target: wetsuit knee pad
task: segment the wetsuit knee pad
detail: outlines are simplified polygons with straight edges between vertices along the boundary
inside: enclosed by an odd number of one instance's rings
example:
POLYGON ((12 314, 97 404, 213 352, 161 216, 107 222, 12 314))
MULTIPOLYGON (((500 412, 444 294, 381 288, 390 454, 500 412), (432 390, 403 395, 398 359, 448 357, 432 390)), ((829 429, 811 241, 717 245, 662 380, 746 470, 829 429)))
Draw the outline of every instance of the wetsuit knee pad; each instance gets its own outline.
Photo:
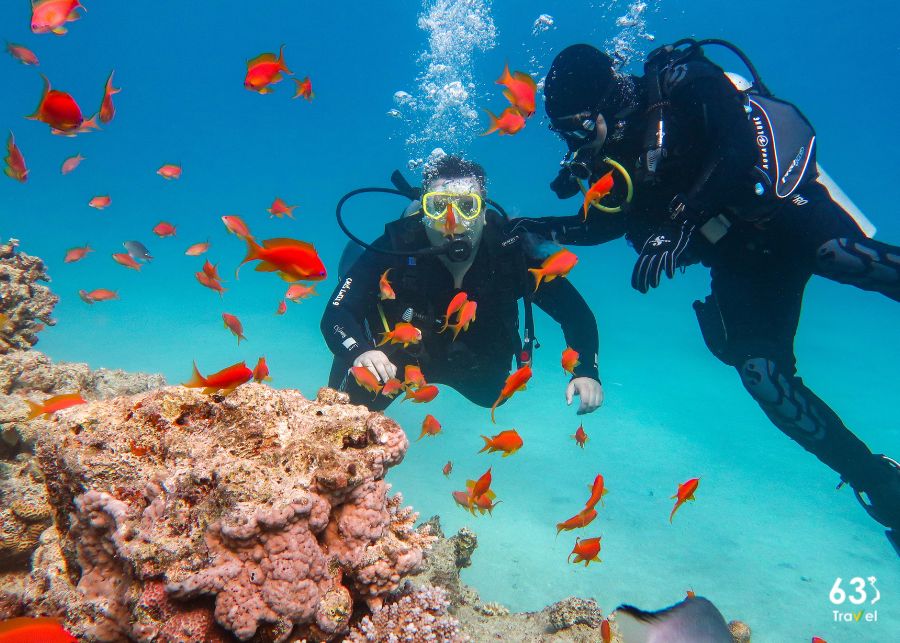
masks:
POLYGON ((823 276, 869 290, 877 290, 892 289, 894 298, 900 289, 900 248, 866 238, 862 239, 837 238, 828 241, 821 245, 817 251, 816 262, 817 272, 823 276))
POLYGON ((823 440, 826 435, 826 425, 831 420, 838 419, 825 416, 833 414, 828 408, 818 408, 824 405, 805 387, 800 379, 781 368, 778 363, 771 359, 763 357, 751 357, 744 360, 738 369, 743 385, 753 398, 776 423, 784 431, 794 439, 805 442, 823 440))
POLYGON ((742 383, 747 390, 758 403, 772 404, 777 403, 783 395, 783 386, 778 381, 777 368, 774 362, 766 358, 759 357, 746 359, 738 368, 742 383))

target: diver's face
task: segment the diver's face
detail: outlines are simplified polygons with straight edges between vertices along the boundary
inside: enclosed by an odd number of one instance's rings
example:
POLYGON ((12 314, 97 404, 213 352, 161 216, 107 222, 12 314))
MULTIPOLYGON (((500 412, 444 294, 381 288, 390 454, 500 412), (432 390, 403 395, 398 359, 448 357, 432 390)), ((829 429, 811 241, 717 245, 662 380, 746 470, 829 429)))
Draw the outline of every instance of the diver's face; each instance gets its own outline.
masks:
POLYGON ((460 212, 454 213, 455 226, 451 232, 446 215, 438 219, 425 216, 423 220, 426 227, 426 234, 432 246, 437 247, 444 245, 451 236, 455 238, 467 238, 472 245, 474 250, 478 246, 485 224, 485 211, 484 202, 486 195, 477 177, 470 177, 438 178, 434 180, 425 187, 425 193, 432 193, 437 192, 452 195, 479 195, 482 204, 481 209, 476 217, 468 219, 460 212))

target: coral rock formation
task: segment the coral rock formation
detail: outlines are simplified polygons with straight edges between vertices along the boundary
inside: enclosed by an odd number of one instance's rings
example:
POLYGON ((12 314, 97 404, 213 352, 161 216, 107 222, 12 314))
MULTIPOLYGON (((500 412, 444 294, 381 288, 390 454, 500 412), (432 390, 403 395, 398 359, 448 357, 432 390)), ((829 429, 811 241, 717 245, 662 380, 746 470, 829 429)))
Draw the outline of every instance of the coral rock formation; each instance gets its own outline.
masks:
POLYGON ((0 354, 4 354, 14 349, 28 349, 38 341, 37 333, 48 325, 55 325, 56 321, 51 318, 52 311, 59 298, 47 287, 36 282, 49 280, 42 260, 17 251, 18 240, 11 239, 5 244, 0 245, 0 316, 0 354))
POLYGON ((35 554, 32 586, 48 588, 39 605, 41 613, 64 612, 74 633, 92 641, 222 640, 214 622, 241 640, 283 640, 291 634, 321 641, 344 634, 356 606, 380 607, 383 598, 398 588, 404 576, 417 570, 432 536, 412 528, 416 515, 396 496, 390 499, 383 475, 402 460, 409 443, 400 426, 381 415, 347 403, 347 396, 323 389, 317 401, 307 400, 297 392, 248 383, 227 397, 209 396, 178 386, 127 398, 97 401, 65 410, 49 421, 37 420, 37 458, 45 479, 59 537, 57 557, 50 541, 35 554), (79 591, 67 592, 57 571, 61 561, 69 580, 79 591))
POLYGON ((432 641, 444 643, 462 643, 472 640, 461 632, 458 621, 447 614, 448 600, 444 589, 432 587, 420 587, 414 590, 411 586, 374 612, 371 616, 365 616, 346 639, 351 643, 379 643, 389 641, 400 643, 417 643, 421 641, 432 641))

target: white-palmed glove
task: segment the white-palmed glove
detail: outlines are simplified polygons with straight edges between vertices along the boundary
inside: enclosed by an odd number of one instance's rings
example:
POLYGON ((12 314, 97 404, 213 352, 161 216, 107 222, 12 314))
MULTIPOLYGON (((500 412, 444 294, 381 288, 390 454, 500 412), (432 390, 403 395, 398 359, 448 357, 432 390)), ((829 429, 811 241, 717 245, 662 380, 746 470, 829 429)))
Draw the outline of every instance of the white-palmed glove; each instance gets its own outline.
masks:
POLYGON ((379 350, 371 350, 363 353, 354 360, 353 367, 362 366, 366 368, 370 371, 383 383, 395 377, 397 372, 397 368, 389 359, 385 353, 379 350))
POLYGON ((574 396, 580 396, 580 406, 577 414, 580 415, 591 413, 601 406, 604 398, 602 386, 600 382, 590 377, 577 377, 570 381, 566 389, 566 400, 568 405, 572 404, 574 396))

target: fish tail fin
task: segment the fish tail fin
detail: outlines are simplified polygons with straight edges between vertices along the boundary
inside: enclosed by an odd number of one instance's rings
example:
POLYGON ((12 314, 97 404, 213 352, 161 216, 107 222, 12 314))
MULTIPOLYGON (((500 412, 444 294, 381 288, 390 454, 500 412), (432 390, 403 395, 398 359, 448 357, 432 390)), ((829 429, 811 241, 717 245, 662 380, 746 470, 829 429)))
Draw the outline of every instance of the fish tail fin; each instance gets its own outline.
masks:
POLYGON ((503 398, 502 393, 495 402, 491 408, 491 416, 492 422, 496 424, 495 415, 495 410, 496 408, 502 400, 503 398))
POLYGON ((236 280, 238 277, 238 273, 242 265, 254 260, 260 259, 260 252, 263 248, 251 238, 245 238, 247 245, 247 253, 236 269, 235 274, 236 280))
POLYGON ((479 436, 485 441, 484 447, 477 453, 481 453, 488 450, 489 449, 491 445, 491 441, 489 437, 483 435, 479 436))
POLYGON ((40 100, 38 105, 34 113, 24 118, 32 120, 38 120, 40 113, 40 109, 44 102, 51 88, 50 80, 43 74, 41 74, 41 78, 42 78, 44 82, 44 86, 40 100))
POLYGON ((490 125, 488 130, 481 134, 481 136, 485 136, 491 134, 499 129, 499 119, 489 110, 485 109, 485 111, 489 117, 490 121, 490 125))
POLYGON ((182 385, 190 388, 206 387, 206 382, 205 378, 201 375, 196 365, 196 361, 193 364, 193 370, 191 378, 182 385))
POLYGON ((283 51, 285 46, 283 43, 280 47, 279 55, 276 62, 278 63, 280 69, 289 74, 293 74, 293 72, 287 67, 285 63, 283 51))
POLYGON ((381 341, 375 346, 379 347, 387 343, 391 338, 391 333, 389 332, 384 332, 386 333, 382 333, 382 337, 381 341))
POLYGON ((543 270, 539 268, 531 268, 527 270, 534 275, 536 281, 535 286, 534 292, 536 292, 544 276, 543 270))
POLYGON ((453 337, 451 341, 455 341, 455 340, 461 331, 462 329, 462 325, 458 323, 452 326, 453 330, 453 337))
POLYGON ((36 418, 44 413, 43 405, 34 402, 30 400, 25 400, 29 407, 29 413, 27 419, 31 420, 36 418))
POLYGON ((513 80, 512 76, 509 69, 508 62, 506 62, 505 65, 504 70, 500 78, 495 81, 495 84, 501 85, 505 85, 509 82, 513 80))

